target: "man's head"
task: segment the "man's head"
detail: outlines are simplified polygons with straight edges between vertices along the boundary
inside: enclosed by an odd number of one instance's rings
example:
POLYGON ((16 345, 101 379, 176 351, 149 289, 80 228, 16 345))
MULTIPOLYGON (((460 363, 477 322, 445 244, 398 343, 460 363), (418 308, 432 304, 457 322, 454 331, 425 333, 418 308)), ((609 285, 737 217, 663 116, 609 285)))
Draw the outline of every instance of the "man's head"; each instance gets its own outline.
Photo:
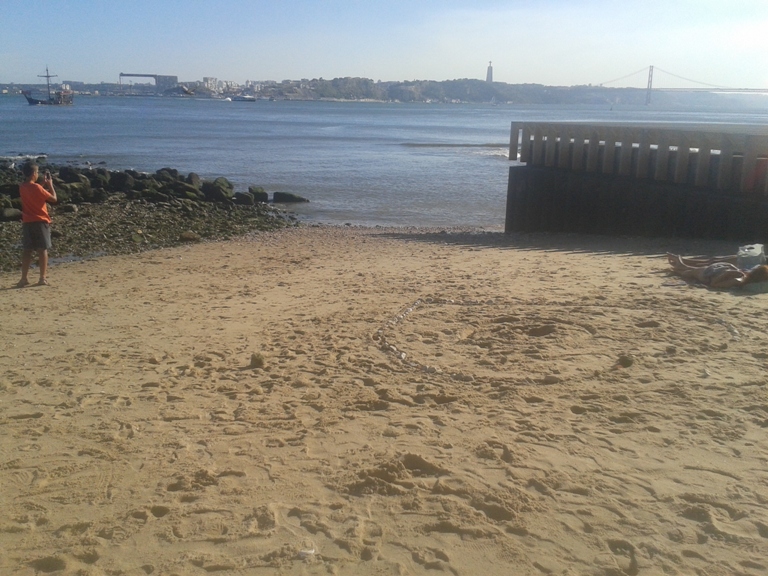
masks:
POLYGON ((39 173, 39 168, 37 164, 32 161, 28 161, 23 165, 22 170, 23 174, 25 178, 29 178, 35 176, 39 173))

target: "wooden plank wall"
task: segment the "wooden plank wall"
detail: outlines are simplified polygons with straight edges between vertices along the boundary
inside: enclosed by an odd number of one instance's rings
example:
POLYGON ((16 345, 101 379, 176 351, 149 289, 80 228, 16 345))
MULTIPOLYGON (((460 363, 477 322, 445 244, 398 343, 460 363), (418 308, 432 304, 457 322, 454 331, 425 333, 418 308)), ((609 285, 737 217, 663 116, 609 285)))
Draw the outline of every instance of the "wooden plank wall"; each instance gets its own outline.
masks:
POLYGON ((689 237, 732 240, 741 243, 768 242, 768 127, 693 125, 634 125, 632 124, 514 123, 511 128, 510 159, 520 159, 510 167, 505 228, 507 232, 566 232, 673 237, 689 237))
POLYGON ((519 157, 520 162, 533 166, 620 176, 660 182, 691 185, 728 193, 753 194, 759 196, 768 196, 768 179, 766 175, 768 164, 768 135, 725 130, 719 133, 711 124, 706 129, 688 125, 663 128, 655 126, 647 127, 639 125, 554 123, 512 123, 510 142, 510 160, 519 157))

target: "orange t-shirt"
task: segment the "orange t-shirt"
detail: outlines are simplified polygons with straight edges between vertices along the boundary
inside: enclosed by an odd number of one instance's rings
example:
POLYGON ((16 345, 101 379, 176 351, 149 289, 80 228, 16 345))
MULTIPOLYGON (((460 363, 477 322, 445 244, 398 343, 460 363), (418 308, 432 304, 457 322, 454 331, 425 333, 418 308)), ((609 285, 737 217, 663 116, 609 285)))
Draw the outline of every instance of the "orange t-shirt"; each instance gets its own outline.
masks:
POLYGON ((19 188, 22 205, 22 222, 46 222, 50 223, 51 219, 48 213, 47 206, 47 201, 53 199, 53 196, 40 185, 36 183, 25 182, 20 184, 19 188))

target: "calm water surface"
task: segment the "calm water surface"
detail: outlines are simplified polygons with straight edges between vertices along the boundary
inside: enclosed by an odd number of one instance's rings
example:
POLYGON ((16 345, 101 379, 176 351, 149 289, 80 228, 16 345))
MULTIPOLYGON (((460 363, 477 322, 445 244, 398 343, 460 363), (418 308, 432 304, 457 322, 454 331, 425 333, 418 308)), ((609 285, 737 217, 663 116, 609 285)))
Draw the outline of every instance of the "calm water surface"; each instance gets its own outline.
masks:
POLYGON ((250 185, 296 193, 311 199, 311 203, 294 208, 304 220, 372 225, 465 226, 495 228, 502 227, 509 162, 507 155, 510 122, 523 120, 562 121, 704 122, 768 124, 768 113, 679 112, 638 109, 497 106, 264 101, 250 102, 172 98, 121 98, 77 97, 74 107, 29 107, 21 96, 0 96, 0 156, 45 153, 51 162, 102 163, 111 170, 131 168, 149 172, 168 166, 209 178, 226 175, 243 192, 250 185))

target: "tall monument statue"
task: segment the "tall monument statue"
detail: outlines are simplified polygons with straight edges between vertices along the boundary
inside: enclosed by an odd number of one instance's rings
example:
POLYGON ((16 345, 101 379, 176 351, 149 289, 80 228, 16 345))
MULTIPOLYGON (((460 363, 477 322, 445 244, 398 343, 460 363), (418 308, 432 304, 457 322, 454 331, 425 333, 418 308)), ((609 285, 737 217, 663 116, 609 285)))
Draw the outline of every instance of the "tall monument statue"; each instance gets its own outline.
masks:
POLYGON ((492 83, 493 81, 493 72, 492 63, 490 60, 489 63, 487 70, 486 78, 486 82, 492 83))

